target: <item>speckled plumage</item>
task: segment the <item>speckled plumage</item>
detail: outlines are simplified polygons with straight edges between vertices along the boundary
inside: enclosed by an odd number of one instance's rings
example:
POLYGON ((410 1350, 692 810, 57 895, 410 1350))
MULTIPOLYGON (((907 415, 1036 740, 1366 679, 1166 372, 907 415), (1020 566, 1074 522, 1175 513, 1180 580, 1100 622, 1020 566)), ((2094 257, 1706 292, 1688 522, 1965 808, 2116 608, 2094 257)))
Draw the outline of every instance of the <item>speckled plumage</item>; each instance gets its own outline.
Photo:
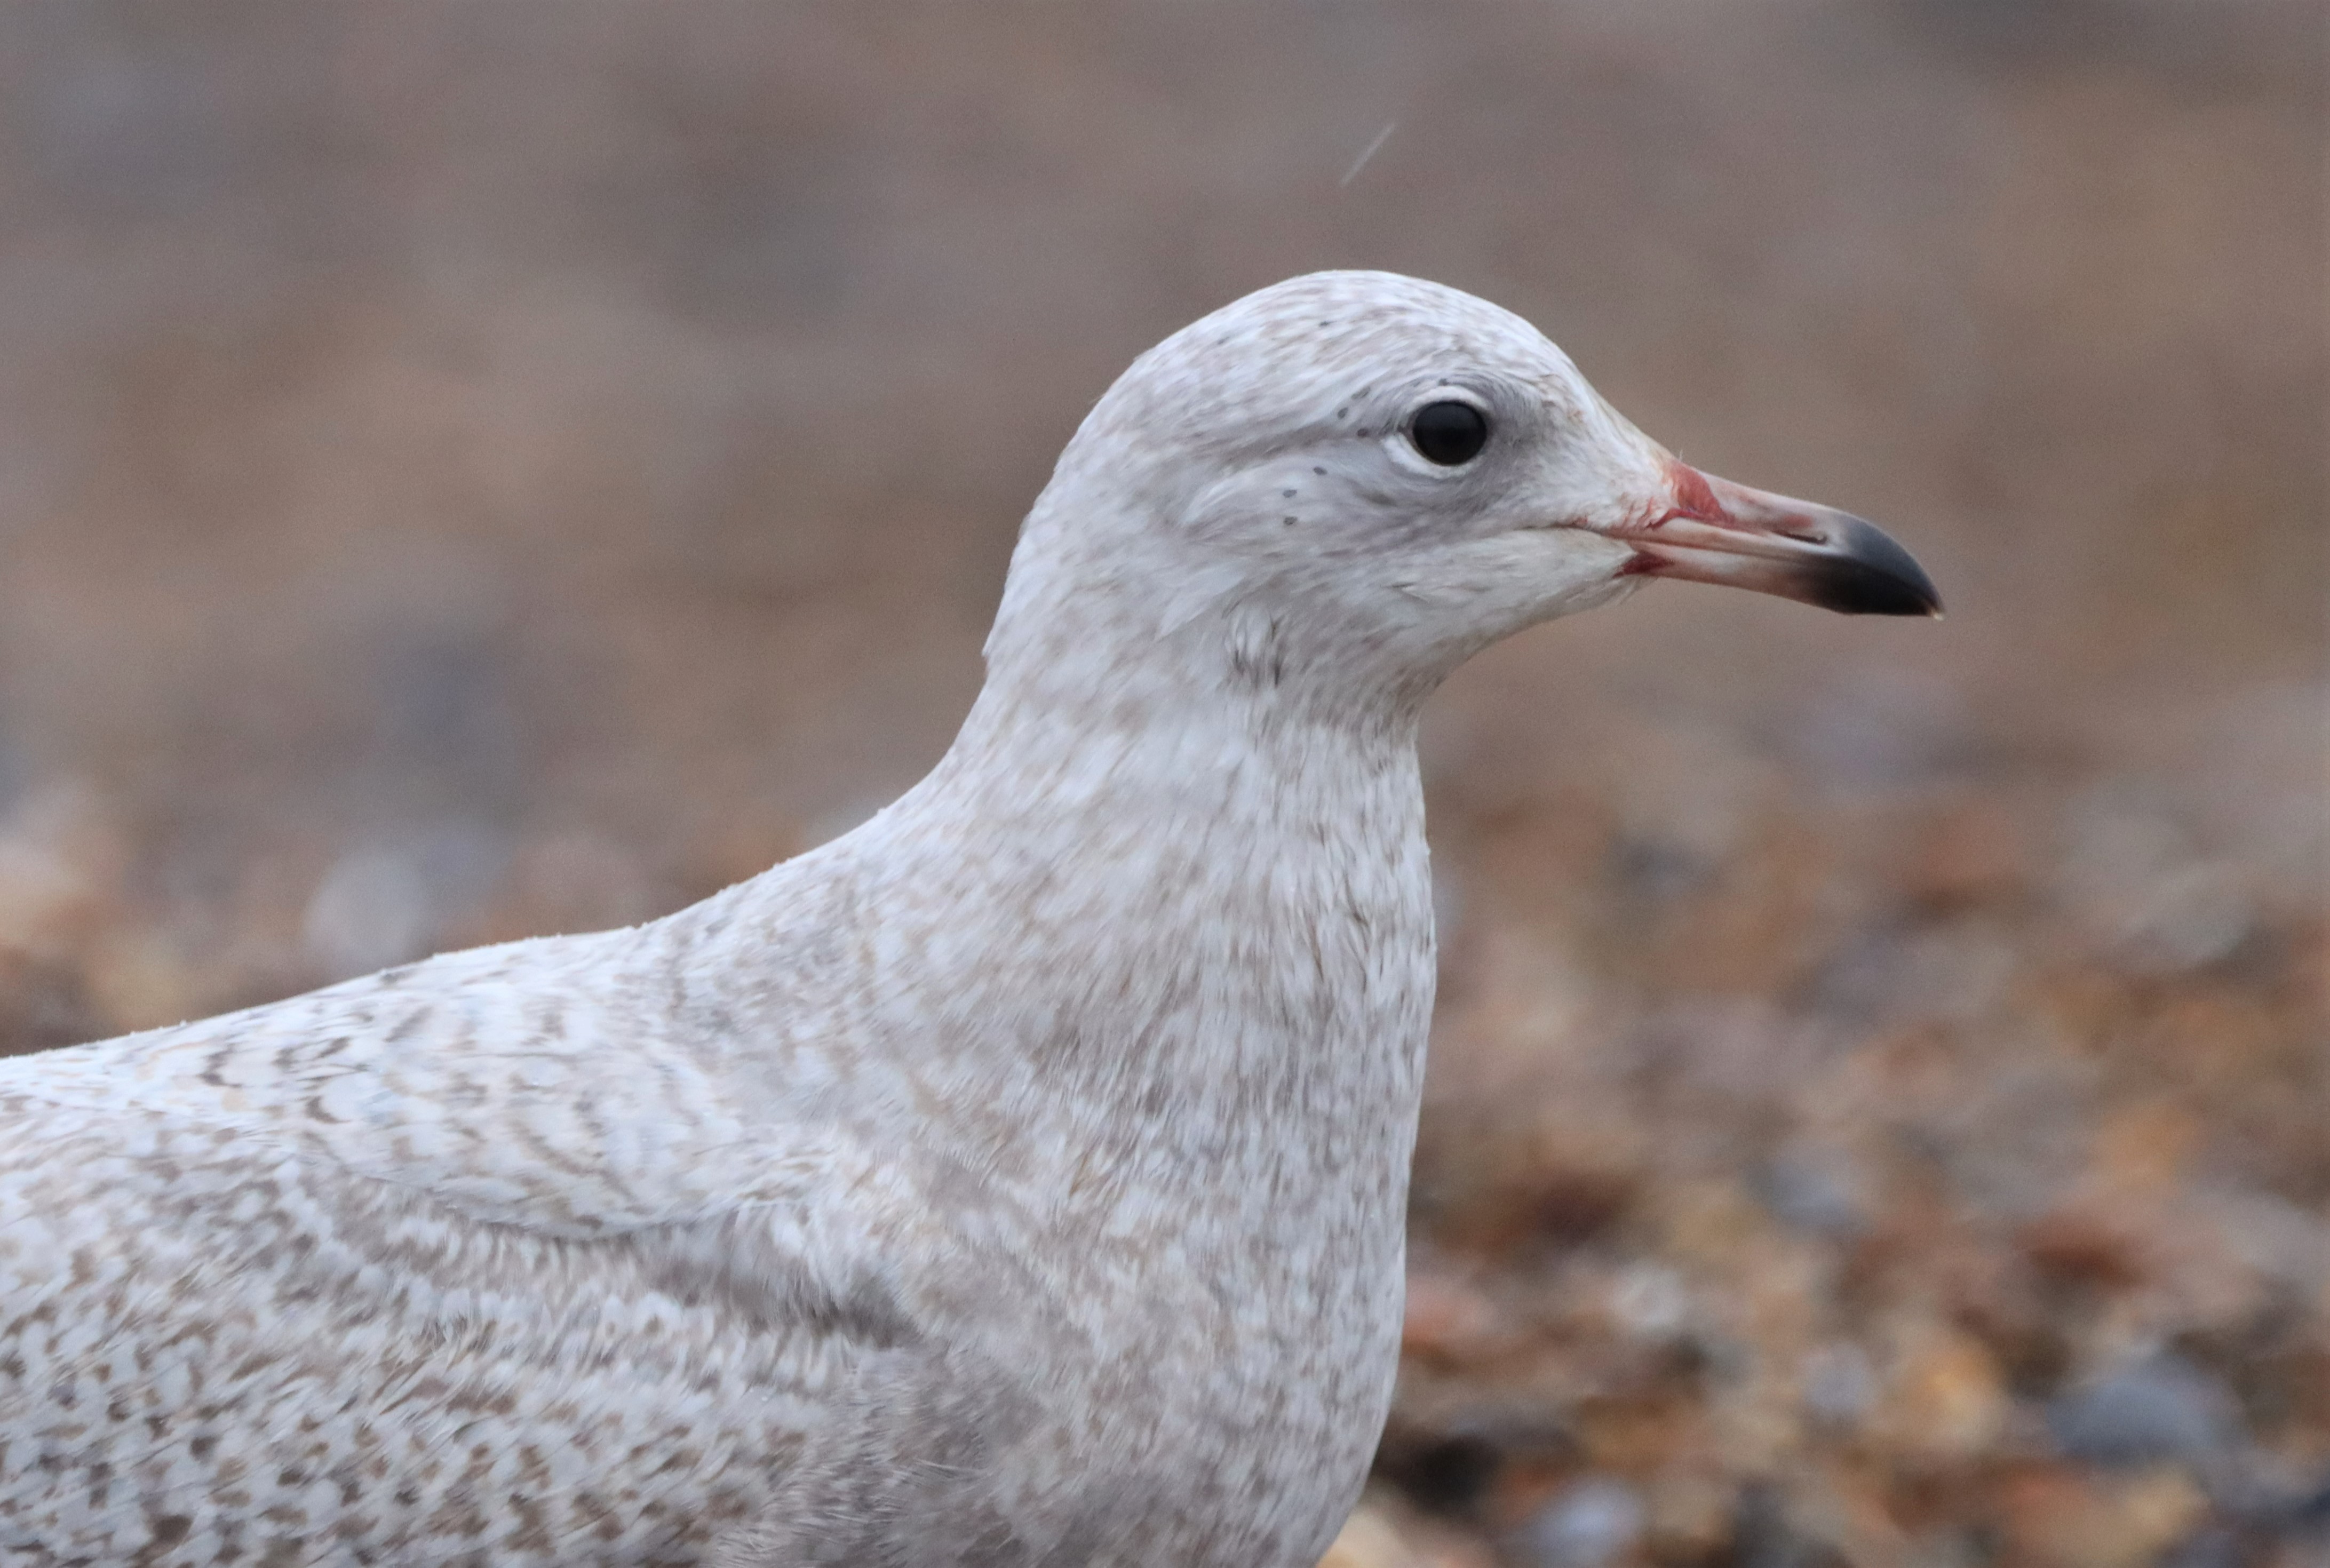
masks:
POLYGON ((1516 317, 1450 289, 1380 274, 1320 274, 1248 297, 1143 355, 1087 419, 1024 529, 990 647, 989 684, 933 776, 860 830, 661 921, 450 955, 232 1015, 0 1063, 0 1563, 46 1564, 840 1564, 1309 1568, 1355 1497, 1388 1402, 1400 1320, 1404 1204, 1435 966, 1413 724, 1424 696, 1464 656, 1520 626, 1623 592, 1635 551, 1608 531, 1658 507, 1670 458, 1607 411, 1554 348, 1516 317), (1403 446, 1399 422, 1419 399, 1453 386, 1492 412, 1499 434, 1480 463, 1439 471, 1403 446))

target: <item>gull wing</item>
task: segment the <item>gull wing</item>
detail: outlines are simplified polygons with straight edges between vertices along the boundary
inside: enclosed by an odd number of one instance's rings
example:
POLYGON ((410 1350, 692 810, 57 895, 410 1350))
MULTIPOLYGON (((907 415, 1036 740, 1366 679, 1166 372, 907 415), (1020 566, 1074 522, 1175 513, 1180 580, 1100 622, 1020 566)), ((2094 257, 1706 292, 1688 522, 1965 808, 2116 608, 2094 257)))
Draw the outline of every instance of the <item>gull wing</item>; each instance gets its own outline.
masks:
POLYGON ((735 1521, 760 1511, 862 1358, 906 1337, 871 1242, 838 1202, 864 1165, 833 1139, 804 1134, 773 1151, 735 1116, 714 1050, 674 1044, 668 984, 639 959, 653 928, 459 953, 238 1015, 0 1063, 0 1554, 24 1563, 635 1563, 687 1561, 735 1521))

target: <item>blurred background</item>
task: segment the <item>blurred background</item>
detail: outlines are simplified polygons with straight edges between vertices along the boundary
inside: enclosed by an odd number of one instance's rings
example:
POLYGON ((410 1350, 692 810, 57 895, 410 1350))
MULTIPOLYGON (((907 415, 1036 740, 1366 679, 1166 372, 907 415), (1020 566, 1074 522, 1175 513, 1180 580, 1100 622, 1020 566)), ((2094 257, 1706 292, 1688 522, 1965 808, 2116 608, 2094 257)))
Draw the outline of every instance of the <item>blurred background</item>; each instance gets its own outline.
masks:
POLYGON ((1685 584, 1527 636, 1478 661, 1436 701, 1426 739, 1445 966, 1416 1195, 1408 1358, 1370 1499, 1336 1549, 1340 1568, 2330 1563, 2330 1034, 2325 1030, 2325 19, 2316 5, 2078 0, 1241 5, 510 4, 9 6, 0 25, 0 1049, 31 1050, 261 1000, 442 947, 651 917, 855 824, 934 760, 969 702, 1015 525, 1082 412, 1139 349, 1248 288, 1321 266, 1389 267, 1480 291, 1539 323, 1638 424, 1703 468, 1875 517, 1920 554, 1950 603, 1942 624, 1856 620, 1685 584))

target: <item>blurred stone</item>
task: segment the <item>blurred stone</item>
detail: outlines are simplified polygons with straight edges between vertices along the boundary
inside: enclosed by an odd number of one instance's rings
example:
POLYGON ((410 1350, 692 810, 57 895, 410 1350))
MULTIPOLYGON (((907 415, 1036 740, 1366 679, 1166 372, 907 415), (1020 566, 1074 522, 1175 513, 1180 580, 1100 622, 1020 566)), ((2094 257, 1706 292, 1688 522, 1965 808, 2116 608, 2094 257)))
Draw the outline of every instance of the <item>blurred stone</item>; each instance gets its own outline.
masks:
POLYGON ((2047 1408, 2047 1424, 2059 1449, 2068 1458, 2105 1464, 2138 1465, 2169 1461, 2205 1469, 2227 1451, 2238 1432, 2238 1406, 2223 1383, 2178 1355, 2164 1354, 2117 1369, 2055 1398, 2047 1408))
POLYGON ((1659 1189, 1656 1214, 1662 1223, 1658 1247, 1663 1261, 1688 1269, 1693 1276, 1746 1280, 1765 1266, 1779 1267, 1796 1255, 1803 1243, 1776 1226, 1764 1205, 1755 1200, 1744 1181, 1728 1177, 1668 1181, 1659 1189))
POLYGON ((109 932, 95 942, 83 965, 89 997, 114 1030, 132 1031, 183 1022, 197 1013, 202 998, 200 976, 176 944, 162 932, 136 928, 109 932))
MULTIPOLYGON (((2240 1532, 2222 1523, 2206 1523, 2153 1559, 2154 1568, 2240 1568, 2249 1555, 2240 1532)), ((2324 1552, 2311 1563, 2300 1555, 2296 1561, 2305 1568, 2324 1568, 2330 1563, 2330 1552, 2324 1552)))
POLYGON ((2063 814, 2063 846, 2056 868, 2069 893, 2092 910, 2107 910, 2140 893, 2143 889, 2193 858, 2196 850, 2174 798, 2156 780, 2120 776, 2093 785, 2066 805, 2063 814))
POLYGON ((2296 1500, 2288 1511, 2290 1523, 2298 1532, 2317 1537, 2323 1545, 2330 1548, 2330 1477, 2324 1477, 2309 1494, 2296 1500))
POLYGON ((1783 1148, 1765 1167, 1758 1187, 1766 1207, 1780 1220, 1796 1229, 1820 1234, 1849 1236, 1865 1230, 1871 1201, 1866 1180, 1856 1165, 1839 1150, 1807 1148, 1783 1148))
POLYGON ((1984 1451, 2001 1434, 2011 1407, 2000 1370, 1986 1346, 1968 1335, 1934 1325, 1913 1329, 1899 1351, 1871 1424, 1882 1440, 1907 1458, 1930 1462, 1964 1460, 1984 1451))
POLYGON ((813 815, 802 827, 800 839, 803 848, 815 847, 856 829, 888 807, 897 797, 899 789, 862 789, 849 794, 813 815))
POLYGON ((1321 1561, 1318 1568, 1424 1568, 1424 1562, 1381 1512, 1364 1504, 1354 1512, 1321 1561))
POLYGON ((303 941, 310 959, 333 978, 364 973, 422 956, 436 927, 436 910, 426 877, 414 858, 391 848, 367 848, 350 852, 334 862, 316 888, 303 920, 303 941))
POLYGON ((1828 1568, 1838 1562, 1840 1554, 1806 1528, 1778 1486, 1759 1480, 1743 1488, 1735 1518, 1735 1544, 1731 1559, 1741 1568, 1828 1568))
POLYGON ((1832 682, 1813 693, 1790 738, 1794 753, 1805 771, 1823 783, 1852 789, 1894 788, 1930 777, 1965 745, 1964 694, 1933 671, 1871 662, 1845 666, 1832 682))
POLYGON ((17 801, 0 827, 0 947, 43 959, 64 959, 118 913, 116 903, 129 855, 124 827, 91 790, 68 780, 38 789, 17 801))
POLYGON ((1855 1344, 1842 1343, 1819 1346, 1806 1357, 1802 1374, 1802 1396, 1807 1412, 1820 1421, 1848 1428, 1860 1422, 1876 1404, 1880 1392, 1878 1378, 1867 1355, 1855 1344))
POLYGON ((2225 863, 2214 863, 2187 867, 2146 883, 2119 912, 2116 936, 2121 966, 2145 975, 2175 975, 2203 968, 2227 959, 2248 940, 2256 927, 2256 912, 2240 870, 2225 863))
POLYGON ((2187 813, 2158 782, 2121 779, 2098 787, 2072 805, 2068 815, 2068 845, 2060 870, 2068 890, 2122 968, 2152 977, 2183 974, 2227 959, 2250 938, 2258 918, 2248 872, 2232 861, 2207 855, 2188 825, 2187 813))
MULTIPOLYGON (((1641 1367, 1633 1380, 1608 1393, 1581 1401, 1575 1416, 1578 1445, 1591 1468, 1615 1475, 1646 1474, 1693 1450, 1710 1438, 1710 1413, 1670 1361, 1641 1367)), ((1713 1413, 1726 1417, 1734 1413, 1736 1402, 1726 1402, 1713 1413)), ((1742 1462, 1754 1464, 1760 1455, 1749 1450, 1742 1454, 1742 1462)), ((1738 1434, 1725 1431, 1713 1436, 1719 1444, 1738 1434)))
MULTIPOLYGON (((1385 1435, 1377 1458, 1377 1471, 1422 1507, 1443 1516, 1470 1515, 1498 1485, 1508 1468, 1509 1454, 1502 1432, 1492 1432, 1492 1423, 1473 1424, 1460 1418, 1453 1428, 1422 1431, 1406 1428, 1396 1417, 1385 1435)), ((1568 1450, 1567 1434, 1554 1434, 1554 1447, 1568 1450)))
POLYGON ((2017 1243, 2033 1266, 2050 1280, 2106 1291, 2125 1290, 2144 1281, 2154 1271, 2148 1238, 2125 1215, 2092 1203, 2060 1209, 2035 1219, 2018 1232, 2017 1243))
POLYGON ((108 1020, 90 1004, 76 970, 62 963, 37 959, 20 951, 0 949, 0 1056, 66 1045, 99 1038, 108 1032, 108 1020))
MULTIPOLYGON (((2257 1191, 2220 1189, 2198 1194, 2199 1204, 2208 1216, 2211 1228, 2249 1270, 2306 1297, 2330 1302, 2330 1214, 2317 1215, 2278 1195, 2257 1191)), ((2330 1379, 2324 1380, 2323 1404, 2330 1412, 2330 1379)), ((2330 1335, 2325 1335, 2325 1355, 2330 1358, 2330 1335)))
POLYGON ((2093 1478, 2051 1467, 2027 1471, 2012 1478, 2001 1492, 2003 1521, 2011 1546, 2043 1568, 2142 1568, 2197 1528, 2210 1511, 2207 1497, 2188 1475, 2170 1467, 2117 1477, 2093 1478))
POLYGON ((100 896, 86 876, 52 846, 11 837, 0 838, 0 946, 31 954, 55 954, 71 946, 75 930, 86 924, 100 896))
POLYGON ((2101 1119, 2089 1157, 2094 1177, 2108 1189, 2154 1194, 2175 1186, 2200 1145, 2204 1130, 2190 1108, 2164 1097, 2112 1110, 2101 1119))
POLYGON ((1695 855, 1688 849, 1672 842, 1631 837, 1613 844, 1613 869, 1626 892, 1653 904, 1679 899, 1705 888, 1721 869, 1721 862, 1695 855))
POLYGON ((1496 1568, 1484 1544, 1452 1529, 1418 1517, 1388 1496, 1377 1494, 1361 1502, 1320 1563, 1319 1568, 1496 1568))
POLYGON ((684 874, 693 893, 715 891, 753 877, 806 848, 808 838, 800 822, 791 815, 762 801, 725 808, 715 823, 694 837, 688 845, 684 874))
POLYGON ((1737 1488, 1715 1474, 1695 1468, 1664 1470, 1652 1480, 1647 1493, 1644 1543, 1654 1560, 1663 1563, 1697 1563, 1715 1560, 1732 1540, 1737 1488))
POLYGON ((1498 1336, 1502 1326, 1493 1303, 1462 1280, 1443 1272, 1416 1270, 1408 1276, 1402 1345, 1403 1352, 1459 1365, 1483 1351, 1498 1336))
POLYGON ((1630 1336, 1649 1339, 1668 1339, 1683 1329, 1689 1321, 1691 1302, 1689 1288, 1678 1270, 1656 1262, 1643 1261, 1629 1265, 1619 1272, 1610 1289, 1608 1302, 1612 1317, 1630 1336))
POLYGON ((1899 1494, 1885 1476, 1860 1466, 1814 1463, 1791 1478, 1790 1515, 1814 1549, 1804 1555, 1848 1563, 1901 1563, 1911 1558, 1912 1540, 1895 1516, 1899 1494))
POLYGON ((1521 1526, 1513 1538, 1517 1556, 1538 1568, 1601 1568, 1630 1550, 1643 1534, 1647 1515, 1641 1495, 1625 1482, 1607 1476, 1588 1476, 1560 1492, 1521 1526))
POLYGON ((1902 892, 1925 907, 1946 911, 2008 900, 2022 893, 2030 876, 2031 851, 2013 814, 2002 803, 1980 797, 1955 803, 1937 813, 1927 825, 1902 875, 1902 892))
MULTIPOLYGON (((1579 970, 1566 945, 1503 922, 1482 921, 1468 930, 1462 978, 1471 996, 1463 1032, 1478 1044, 1472 1064, 1476 1071, 1514 1070, 1570 1048, 1590 1015, 1594 996, 1591 978, 1579 970)), ((1518 1107, 1503 1106, 1508 1114, 1518 1107)))
POLYGON ((497 898, 511 936, 595 930, 636 923, 661 912, 656 889, 633 850, 603 834, 571 828, 522 843, 513 855, 497 898))
POLYGON ((2013 945, 1990 920, 1968 917, 1922 924, 1876 925, 1858 931, 1821 964, 1813 994, 1817 1006, 1844 1022, 1862 1025, 1890 1020, 1974 1022, 1994 1009, 2008 994, 2021 960, 2013 945))
POLYGON ((362 973, 428 955, 450 922, 472 910, 503 874, 511 855, 507 837, 481 823, 449 819, 384 843, 368 845, 346 852, 327 870, 308 902, 301 926, 303 945, 310 959, 333 977, 362 973))
POLYGON ((1749 837, 1756 805, 1779 787, 1769 761, 1719 726, 1672 721, 1627 726, 1611 740, 1597 760, 1623 785, 1610 792, 1615 832, 1610 849, 1621 878, 1653 900, 1689 893, 1738 857, 1749 837))
POLYGON ((1642 1129, 1607 1118, 1597 1126, 1582 1121, 1574 1107, 1538 1113, 1518 1127, 1488 1127, 1449 1158, 1437 1162, 1439 1200, 1434 1218, 1444 1240, 1475 1252, 1502 1253, 1532 1242, 1573 1247, 1601 1236, 1623 1221, 1640 1194, 1646 1141, 1642 1129))

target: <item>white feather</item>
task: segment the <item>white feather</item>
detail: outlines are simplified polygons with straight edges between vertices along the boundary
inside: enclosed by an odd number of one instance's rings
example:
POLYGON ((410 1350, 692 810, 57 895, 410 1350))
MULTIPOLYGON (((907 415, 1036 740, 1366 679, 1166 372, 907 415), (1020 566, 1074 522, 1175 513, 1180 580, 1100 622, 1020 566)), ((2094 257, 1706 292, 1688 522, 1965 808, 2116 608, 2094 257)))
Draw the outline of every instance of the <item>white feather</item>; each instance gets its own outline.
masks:
POLYGON ((1388 1404, 1400 1323, 1404 1207, 1435 970, 1415 712, 1441 674, 1495 636, 1615 592, 1622 551, 1547 508, 1633 505, 1654 448, 1560 422, 1592 399, 1564 358, 1517 318, 1448 289, 1379 274, 1327 274, 1279 286, 1216 314, 1142 358, 1087 420, 1027 524, 991 645, 989 685, 935 773, 856 833, 647 927, 457 953, 233 1015, 0 1063, 0 1554, 23 1564, 1160 1564, 1309 1568, 1354 1499, 1388 1404), (1516 413, 1476 472, 1438 474, 1385 449, 1416 391, 1454 374, 1484 383, 1516 413))

